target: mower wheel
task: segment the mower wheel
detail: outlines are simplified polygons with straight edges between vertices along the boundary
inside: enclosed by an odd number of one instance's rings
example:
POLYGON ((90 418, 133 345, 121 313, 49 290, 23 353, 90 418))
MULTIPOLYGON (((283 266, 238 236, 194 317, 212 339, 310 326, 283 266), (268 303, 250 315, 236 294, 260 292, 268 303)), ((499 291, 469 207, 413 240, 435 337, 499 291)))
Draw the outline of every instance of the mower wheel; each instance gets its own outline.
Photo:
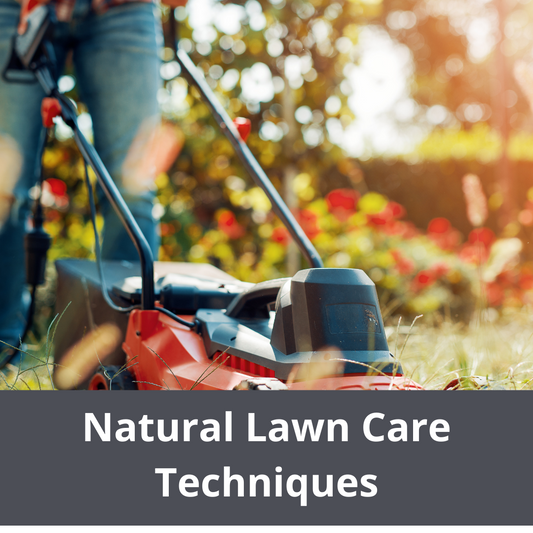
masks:
POLYGON ((101 366, 93 376, 88 386, 88 390, 137 390, 137 386, 131 373, 126 369, 120 371, 121 367, 117 366, 101 366))

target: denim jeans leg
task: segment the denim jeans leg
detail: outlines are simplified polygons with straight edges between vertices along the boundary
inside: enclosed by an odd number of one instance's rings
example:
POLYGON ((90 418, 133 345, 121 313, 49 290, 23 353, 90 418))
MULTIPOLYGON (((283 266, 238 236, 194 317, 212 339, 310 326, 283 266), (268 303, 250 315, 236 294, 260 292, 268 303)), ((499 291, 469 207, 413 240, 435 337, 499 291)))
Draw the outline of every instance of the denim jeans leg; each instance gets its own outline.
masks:
MULTIPOLYGON (((6 212, 0 214, 0 340, 15 346, 19 345, 19 339, 25 328, 29 303, 29 293, 26 289, 24 237, 31 206, 28 192, 36 180, 36 158, 42 126, 40 108, 44 92, 36 81, 30 84, 7 83, 0 77, 0 143, 4 146, 15 147, 23 163, 17 177, 12 175, 12 164, 0 156, 0 190, 3 197, 2 207, 6 212)), ((20 9, 20 4, 14 0, 0 0, 0 69, 6 65, 11 52, 11 40, 16 31, 20 9)), ((54 44, 58 73, 62 70, 66 54, 66 41, 67 24, 61 23, 56 27, 54 44)))
MULTIPOLYGON (((35 157, 41 128, 40 115, 40 103, 43 93, 38 84, 9 84, 0 79, 0 142, 7 157, 0 157, 0 188, 2 196, 2 213, 0 213, 0 340, 15 346, 19 345, 19 337, 23 332, 27 317, 28 295, 25 290, 24 251, 23 242, 29 209, 28 189, 32 186, 35 175, 35 157), (22 165, 13 165, 13 158, 18 158, 22 165), (18 166, 17 176, 13 175, 18 166)), ((11 46, 11 38, 15 31, 20 5, 13 1, 0 0, 0 67, 4 68, 9 58, 11 46)), ((0 345, 1 352, 4 345, 0 345)))
MULTIPOLYGON (((82 100, 87 104, 93 123, 95 147, 126 201, 157 259, 159 240, 156 229, 157 225, 152 214, 155 192, 153 182, 132 187, 123 178, 123 164, 134 141, 143 130, 159 122, 157 95, 161 83, 159 73, 160 60, 158 55, 160 32, 154 13, 154 5, 145 3, 131 3, 114 7, 101 15, 92 14, 76 28, 77 45, 74 50, 74 61, 82 100)), ((128 260, 138 261, 138 256, 134 246, 108 201, 102 198, 101 205, 104 221, 104 230, 102 254, 105 259, 128 260)))
MULTIPOLYGON (((159 119, 157 92, 160 86, 158 53, 160 34, 151 4, 127 4, 113 8, 101 16, 91 12, 89 0, 78 0, 75 10, 75 18, 71 24, 58 24, 54 42, 60 72, 69 45, 75 45, 74 58, 81 94, 92 116, 95 136, 95 146, 130 207, 157 258, 159 241, 152 212, 155 193, 149 186, 133 192, 123 185, 122 174, 123 162, 139 129, 159 119)), ((7 205, 4 197, 0 198, 0 208, 9 206, 8 212, 0 214, 0 340, 16 346, 25 326, 28 302, 25 284, 23 239, 30 208, 28 192, 35 181, 35 159, 41 127, 40 104, 44 95, 39 85, 9 84, 0 79, 0 195, 5 196, 6 186, 9 191, 9 201, 7 205), (18 176, 5 176, 17 165, 7 165, 2 150, 4 146, 15 147, 13 151, 22 161, 22 168, 18 176), (7 186, 7 182, 14 183, 14 187, 7 186)), ((103 256, 108 259, 137 260, 137 253, 109 204, 104 202, 102 208, 105 221, 103 256)), ((10 42, 17 24, 20 6, 15 0, 0 0, 0 67, 6 65, 10 52, 10 42)))

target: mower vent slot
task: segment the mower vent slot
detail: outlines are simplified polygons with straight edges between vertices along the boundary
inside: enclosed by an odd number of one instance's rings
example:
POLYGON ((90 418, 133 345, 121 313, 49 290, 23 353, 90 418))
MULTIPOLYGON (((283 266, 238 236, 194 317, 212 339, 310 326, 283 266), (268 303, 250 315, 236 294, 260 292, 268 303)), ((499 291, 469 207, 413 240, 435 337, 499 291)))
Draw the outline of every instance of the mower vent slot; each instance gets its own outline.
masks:
MULTIPOLYGON (((235 356, 231 354, 223 364, 231 368, 252 374, 261 377, 275 377, 275 371, 273 370, 257 364, 235 356)), ((219 356, 221 352, 219 352, 214 356, 214 360, 219 356)), ((227 358, 223 355, 222 356, 225 360, 227 358)))

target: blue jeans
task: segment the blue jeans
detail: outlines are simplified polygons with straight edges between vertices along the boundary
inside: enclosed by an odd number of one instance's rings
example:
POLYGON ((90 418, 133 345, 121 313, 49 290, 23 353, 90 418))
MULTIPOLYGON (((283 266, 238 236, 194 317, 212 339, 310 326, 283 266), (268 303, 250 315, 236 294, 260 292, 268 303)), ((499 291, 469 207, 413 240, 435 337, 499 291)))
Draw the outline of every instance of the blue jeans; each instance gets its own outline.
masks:
MULTIPOLYGON (((78 90, 92 117, 95 147, 124 197, 153 251, 156 259, 159 243, 152 211, 155 192, 147 185, 133 190, 122 181, 122 166, 139 128, 156 124, 159 118, 157 95, 160 85, 158 52, 162 33, 154 15, 154 6, 149 3, 128 3, 112 8, 101 16, 90 9, 90 0, 77 0, 72 21, 58 24, 53 35, 59 74, 63 69, 67 54, 72 50, 78 90)), ((0 209, 5 208, 0 215, 0 340, 17 346, 26 322, 27 300, 25 285, 23 240, 31 205, 27 191, 35 184, 36 153, 41 129, 40 106, 44 93, 38 84, 9 84, 0 79, 0 209), (18 151, 21 170, 17 180, 13 175, 17 167, 17 157, 4 157, 7 145, 11 154, 18 151), (14 189, 9 183, 16 182, 14 189)), ((137 261, 137 252, 108 202, 103 197, 100 203, 104 221, 102 254, 104 259, 137 261)), ((16 32, 20 5, 13 0, 0 0, 0 68, 4 67, 9 57, 11 36, 16 32)))

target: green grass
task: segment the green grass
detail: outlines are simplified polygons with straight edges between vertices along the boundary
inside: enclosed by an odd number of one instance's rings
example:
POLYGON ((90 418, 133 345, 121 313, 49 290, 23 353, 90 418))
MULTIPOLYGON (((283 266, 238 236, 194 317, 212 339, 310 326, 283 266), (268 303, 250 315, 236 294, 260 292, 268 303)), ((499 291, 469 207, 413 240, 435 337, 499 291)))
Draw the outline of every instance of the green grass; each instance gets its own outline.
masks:
POLYGON ((53 359, 47 356, 47 350, 46 346, 30 345, 23 353, 23 360, 14 364, 7 364, 0 372, 0 390, 50 390, 54 389, 51 377, 53 370, 53 359))
MULTIPOLYGON (((54 389, 54 385, 52 377, 54 368, 53 347, 55 334, 59 323, 68 306, 61 314, 57 314, 50 323, 46 331, 46 335, 39 344, 31 345, 18 349, 19 353, 22 357, 7 365, 0 372, 0 390, 47 390, 54 389)), ((7 345, 2 341, 0 341, 0 346, 7 345)))
MULTIPOLYGON (((389 348, 394 351, 395 345, 399 346, 396 352, 400 355, 403 345, 407 341, 400 358, 405 374, 427 389, 442 389, 450 380, 474 375, 489 379, 487 389, 509 389, 516 390, 533 388, 533 310, 524 309, 505 309, 499 317, 497 312, 490 309, 483 312, 480 317, 469 324, 454 323, 439 316, 423 317, 419 318, 408 337, 408 327, 395 328, 389 325, 389 348)), ((461 388, 476 388, 474 383, 469 380, 462 380, 461 388)))

